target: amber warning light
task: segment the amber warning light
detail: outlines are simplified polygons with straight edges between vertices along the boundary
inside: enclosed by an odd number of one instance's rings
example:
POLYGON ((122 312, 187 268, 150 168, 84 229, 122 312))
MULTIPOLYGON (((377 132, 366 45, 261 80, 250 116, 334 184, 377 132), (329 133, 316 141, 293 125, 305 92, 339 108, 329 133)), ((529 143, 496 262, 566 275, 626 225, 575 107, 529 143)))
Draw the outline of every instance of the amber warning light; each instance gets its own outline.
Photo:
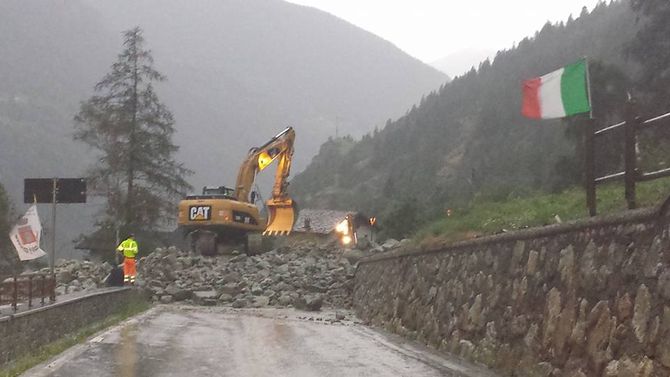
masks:
POLYGON ((338 234, 339 234, 340 240, 343 245, 349 245, 352 241, 352 236, 350 233, 350 224, 348 219, 346 219, 336 225, 335 229, 338 234))

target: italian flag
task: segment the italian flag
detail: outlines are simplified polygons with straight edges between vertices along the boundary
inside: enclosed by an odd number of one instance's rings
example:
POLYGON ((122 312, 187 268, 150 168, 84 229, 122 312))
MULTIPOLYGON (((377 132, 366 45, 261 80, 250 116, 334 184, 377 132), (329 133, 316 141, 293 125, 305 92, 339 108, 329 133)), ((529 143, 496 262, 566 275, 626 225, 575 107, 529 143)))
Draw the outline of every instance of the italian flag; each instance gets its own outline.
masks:
POLYGON ((541 119, 561 118, 581 113, 585 113, 591 110, 587 85, 587 71, 586 60, 581 60, 555 71, 540 77, 534 78, 523 82, 523 97, 522 114, 528 118, 541 119))

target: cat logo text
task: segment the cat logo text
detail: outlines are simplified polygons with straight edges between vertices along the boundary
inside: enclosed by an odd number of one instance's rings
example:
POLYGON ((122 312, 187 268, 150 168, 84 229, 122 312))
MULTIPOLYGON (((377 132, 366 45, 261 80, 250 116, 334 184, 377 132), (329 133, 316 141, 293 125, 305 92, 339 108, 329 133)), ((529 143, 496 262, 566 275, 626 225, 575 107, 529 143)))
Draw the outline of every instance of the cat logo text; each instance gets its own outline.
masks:
POLYGON ((189 220, 194 221, 204 221, 211 220, 211 206, 189 206, 189 220))

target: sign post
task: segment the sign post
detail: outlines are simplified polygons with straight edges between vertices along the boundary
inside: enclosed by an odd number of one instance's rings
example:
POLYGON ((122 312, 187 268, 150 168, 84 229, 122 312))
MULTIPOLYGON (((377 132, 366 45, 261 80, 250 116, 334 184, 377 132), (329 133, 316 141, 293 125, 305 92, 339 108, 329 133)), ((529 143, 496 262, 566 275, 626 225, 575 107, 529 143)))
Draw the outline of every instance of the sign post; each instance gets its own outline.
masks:
POLYGON ((84 178, 57 178, 30 178, 24 179, 24 203, 48 203, 52 204, 51 238, 51 245, 49 263, 52 276, 55 271, 56 237, 56 211, 58 203, 64 204, 75 203, 86 203, 86 182, 84 178))
POLYGON ((53 277, 55 273, 55 265, 56 243, 56 219, 57 189, 58 178, 52 178, 52 212, 51 235, 51 241, 50 264, 50 271, 53 277))

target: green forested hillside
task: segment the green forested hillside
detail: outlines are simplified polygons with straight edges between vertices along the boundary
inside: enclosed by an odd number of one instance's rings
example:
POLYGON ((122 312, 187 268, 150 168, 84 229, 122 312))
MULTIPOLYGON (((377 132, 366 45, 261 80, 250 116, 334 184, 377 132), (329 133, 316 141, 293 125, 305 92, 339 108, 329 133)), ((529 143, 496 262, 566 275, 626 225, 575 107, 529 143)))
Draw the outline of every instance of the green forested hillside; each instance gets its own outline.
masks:
MULTIPOLYGON (((575 160, 579 147, 579 137, 583 124, 578 118, 571 121, 536 121, 525 119, 520 114, 522 80, 547 73, 585 56, 589 57, 594 75, 594 99, 596 114, 601 125, 620 118, 620 105, 626 98, 628 77, 633 77, 640 68, 626 57, 626 47, 641 26, 627 0, 608 4, 602 3, 589 13, 585 9, 579 17, 556 24, 548 24, 534 35, 508 50, 498 52, 494 60, 482 63, 479 68, 459 77, 422 99, 420 105, 411 109, 407 114, 356 142, 350 138, 332 139, 325 143, 308 168, 292 182, 292 190, 304 206, 354 208, 379 214, 399 215, 408 208, 417 208, 418 219, 433 217, 449 207, 455 207, 466 203, 476 195, 506 197, 536 190, 557 190, 580 182, 580 162, 575 160)), ((610 168, 618 162, 614 160, 598 168, 610 168)))

